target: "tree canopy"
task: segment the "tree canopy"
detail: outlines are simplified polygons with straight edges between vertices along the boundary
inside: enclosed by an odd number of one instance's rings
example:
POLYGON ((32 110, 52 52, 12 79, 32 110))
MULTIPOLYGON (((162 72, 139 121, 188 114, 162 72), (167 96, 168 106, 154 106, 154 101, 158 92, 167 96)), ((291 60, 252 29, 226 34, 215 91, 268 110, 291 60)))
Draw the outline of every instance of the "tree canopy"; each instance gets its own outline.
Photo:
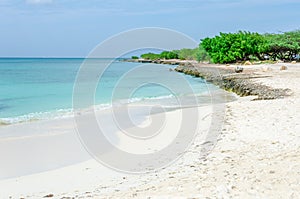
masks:
POLYGON ((297 58, 296 56, 299 54, 300 50, 300 31, 298 30, 299 31, 295 31, 278 34, 266 34, 265 36, 266 44, 265 49, 265 53, 269 56, 274 60, 280 59, 281 60, 293 60, 297 58))
POLYGON ((153 60, 160 59, 160 55, 159 54, 151 53, 145 53, 147 54, 143 54, 142 53, 141 58, 146 59, 153 60))
POLYGON ((193 49, 189 49, 185 48, 184 49, 169 51, 163 51, 163 52, 159 54, 151 53, 142 54, 140 58, 152 60, 161 59, 173 59, 190 60, 205 61, 209 61, 210 59, 210 58, 207 52, 201 47, 198 48, 193 49))
POLYGON ((213 62, 218 63, 230 63, 238 61, 249 60, 251 56, 255 56, 259 58, 262 57, 259 55, 263 52, 265 44, 265 40, 263 36, 257 33, 253 33, 244 31, 240 31, 237 33, 220 33, 220 35, 213 38, 206 38, 201 41, 200 46, 205 49, 210 56, 213 62))
POLYGON ((159 54, 151 53, 151 52, 144 54, 141 55, 141 58, 146 59, 152 60, 163 59, 178 59, 179 57, 177 53, 173 51, 163 51, 163 52, 159 54))
POLYGON ((289 32, 276 34, 260 34, 255 32, 241 31, 234 33, 221 33, 215 37, 202 39, 198 48, 192 49, 184 49, 169 51, 164 51, 160 54, 150 53, 142 54, 141 58, 153 60, 160 59, 178 59, 187 60, 208 61, 216 63, 230 63, 251 60, 262 60, 266 59, 279 60, 294 60, 299 59, 300 49, 300 30, 299 30, 289 32))

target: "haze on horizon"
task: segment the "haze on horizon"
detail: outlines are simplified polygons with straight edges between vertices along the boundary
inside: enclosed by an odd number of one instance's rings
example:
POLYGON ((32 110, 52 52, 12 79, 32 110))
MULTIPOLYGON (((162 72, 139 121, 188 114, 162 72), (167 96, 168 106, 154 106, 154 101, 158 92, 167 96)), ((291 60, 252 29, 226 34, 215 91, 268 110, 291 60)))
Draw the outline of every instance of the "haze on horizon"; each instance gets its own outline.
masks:
POLYGON ((296 0, 268 0, 264 1, 256 0, 154 0, 150 1, 140 0, 123 1, 119 0, 92 0, 86 1, 64 0, 0 0, 0 24, 1 28, 0 39, 0 57, 85 57, 99 43, 111 36, 130 29, 146 27, 157 27, 173 29, 188 35, 197 41, 208 36, 213 36, 221 32, 235 32, 239 30, 244 30, 262 33, 271 32, 275 33, 299 29, 300 25, 299 16, 300 2, 296 0))

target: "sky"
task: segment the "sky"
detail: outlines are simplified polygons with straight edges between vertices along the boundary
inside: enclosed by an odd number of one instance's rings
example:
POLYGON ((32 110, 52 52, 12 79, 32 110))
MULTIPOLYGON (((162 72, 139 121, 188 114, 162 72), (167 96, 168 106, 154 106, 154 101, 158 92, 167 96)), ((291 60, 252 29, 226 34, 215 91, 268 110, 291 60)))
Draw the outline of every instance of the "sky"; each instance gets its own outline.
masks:
POLYGON ((275 33, 300 29, 300 0, 294 0, 173 0, 53 0, 0 0, 0 57, 86 57, 91 50, 101 42, 110 37, 121 32, 136 28, 153 27, 169 28, 183 33, 198 41, 206 37, 211 37, 223 32, 235 32, 239 30, 244 30, 262 33, 270 32, 275 33))

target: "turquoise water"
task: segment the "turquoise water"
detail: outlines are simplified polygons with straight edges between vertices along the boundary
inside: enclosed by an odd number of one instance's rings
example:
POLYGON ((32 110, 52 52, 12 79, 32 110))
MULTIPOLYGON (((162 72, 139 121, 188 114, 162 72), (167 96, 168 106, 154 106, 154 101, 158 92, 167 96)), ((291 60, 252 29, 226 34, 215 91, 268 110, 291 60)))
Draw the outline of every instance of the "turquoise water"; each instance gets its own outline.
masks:
MULTIPOLYGON (((68 115, 72 109, 72 98, 73 88, 77 73, 84 59, 77 58, 2 58, 0 60, 0 118, 1 122, 11 123, 37 119, 68 115)), ((138 66, 138 63, 133 63, 116 61, 109 66, 101 78, 95 94, 95 104, 105 107, 110 105, 114 101, 121 101, 128 97, 125 92, 130 89, 126 83, 121 85, 124 95, 120 94, 117 98, 112 99, 113 90, 119 79, 127 72, 138 66)), ((157 85, 148 85, 139 89, 131 95, 129 101, 156 100, 156 103, 168 103, 169 99, 177 95, 183 94, 186 95, 192 94, 183 92, 181 93, 172 93, 167 89, 157 85)), ((216 88, 207 84, 201 79, 183 75, 197 94, 206 93, 216 88)), ((143 72, 155 74, 155 78, 165 78, 170 72, 168 69, 175 66, 157 65, 154 72, 152 68, 143 72)), ((96 59, 91 61, 93 67, 100 68, 106 63, 112 61, 107 59, 96 59)), ((143 73, 135 77, 127 80, 133 82, 143 77, 143 73)), ((170 78, 171 84, 177 84, 176 80, 170 78)))

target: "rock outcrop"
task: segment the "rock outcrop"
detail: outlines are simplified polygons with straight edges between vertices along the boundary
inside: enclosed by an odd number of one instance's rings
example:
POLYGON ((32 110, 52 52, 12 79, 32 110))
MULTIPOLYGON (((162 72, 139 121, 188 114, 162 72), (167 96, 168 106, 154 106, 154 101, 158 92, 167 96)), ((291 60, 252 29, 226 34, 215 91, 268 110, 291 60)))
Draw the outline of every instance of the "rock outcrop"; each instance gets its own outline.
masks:
POLYGON ((178 72, 185 73, 185 74, 203 78, 208 82, 210 82, 228 91, 234 92, 240 96, 251 96, 249 95, 257 96, 256 100, 268 100, 282 98, 291 94, 289 89, 278 89, 272 88, 268 86, 256 83, 250 80, 256 78, 260 78, 264 77, 253 74, 248 74, 240 73, 238 74, 233 70, 207 66, 194 66, 190 64, 181 65, 174 69, 178 72))

